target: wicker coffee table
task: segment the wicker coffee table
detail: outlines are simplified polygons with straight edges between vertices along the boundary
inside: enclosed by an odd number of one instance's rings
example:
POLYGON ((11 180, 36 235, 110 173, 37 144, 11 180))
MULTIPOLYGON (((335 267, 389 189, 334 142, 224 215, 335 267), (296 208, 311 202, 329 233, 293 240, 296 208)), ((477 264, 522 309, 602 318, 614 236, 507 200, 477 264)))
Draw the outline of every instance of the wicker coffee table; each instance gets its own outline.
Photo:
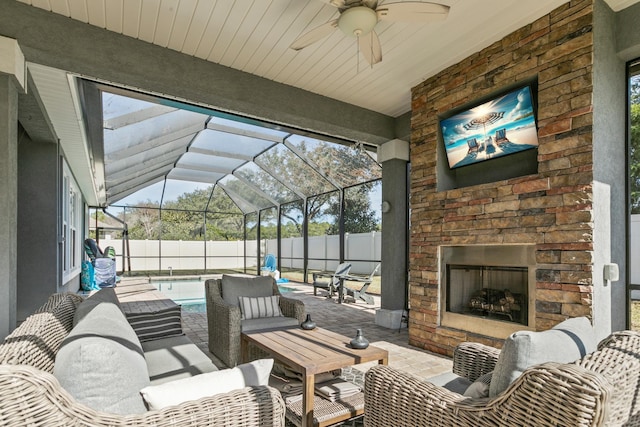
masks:
POLYGON ((341 401, 331 402, 314 395, 315 375, 367 362, 376 361, 380 364, 388 364, 388 354, 386 350, 373 346, 360 350, 350 348, 349 343, 351 338, 320 328, 308 331, 295 327, 283 329, 264 330, 242 333, 242 359, 248 361, 248 342, 269 353, 275 359, 285 364, 302 375, 303 388, 302 401, 287 407, 287 413, 293 422, 304 427, 316 426, 321 427, 330 425, 362 414, 364 410, 357 399, 362 399, 362 393, 352 399, 341 401), (314 416, 314 407, 318 407, 318 415, 314 416))

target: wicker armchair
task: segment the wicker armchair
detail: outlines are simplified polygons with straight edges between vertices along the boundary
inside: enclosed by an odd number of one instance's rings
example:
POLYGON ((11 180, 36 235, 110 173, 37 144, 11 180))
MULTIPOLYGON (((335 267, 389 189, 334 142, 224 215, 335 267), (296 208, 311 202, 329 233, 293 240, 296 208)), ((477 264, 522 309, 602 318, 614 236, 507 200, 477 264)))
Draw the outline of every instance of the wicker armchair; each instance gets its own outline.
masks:
MULTIPOLYGON (((242 321, 240 308, 225 301, 222 295, 222 279, 210 279, 205 282, 206 305, 207 311, 209 342, 209 350, 228 366, 233 367, 241 362, 241 343, 242 321)), ((272 284, 272 295, 278 295, 280 308, 284 317, 295 319, 297 324, 301 323, 305 317, 305 307, 302 301, 282 296, 274 279, 270 277, 272 284)), ((266 355, 250 345, 249 352, 251 360, 257 359, 266 355)), ((269 276, 261 276, 262 281, 269 276)))
POLYGON ((0 426, 45 426, 49 427, 84 426, 88 427, 145 426, 224 426, 245 427, 262 426, 285 427, 285 405, 278 390, 264 386, 243 388, 226 393, 187 402, 160 410, 133 415, 120 415, 96 411, 77 401, 64 389, 52 373, 56 355, 63 341, 71 329, 75 311, 82 298, 73 294, 55 294, 38 310, 26 320, 0 344, 0 426))
POLYGON ((258 387, 246 388, 173 406, 157 411, 151 411, 138 415, 118 415, 96 411, 78 402, 62 388, 54 376, 27 365, 0 365, 0 426, 38 426, 57 427, 76 426, 80 427, 151 426, 235 426, 239 427, 260 426, 284 426, 284 403, 280 394, 276 389, 269 387, 258 387))
MULTIPOLYGON (((571 364, 549 362, 529 368, 502 393, 494 398, 471 399, 387 366, 375 366, 367 372, 365 382, 365 427, 404 426, 408 427, 467 426, 551 426, 555 427, 640 425, 640 402, 638 398, 640 375, 640 333, 624 331, 613 334, 599 344, 598 350, 571 364)), ((500 352, 496 349, 479 344, 463 343, 454 355, 454 373, 474 380, 484 373, 492 371, 500 352)))

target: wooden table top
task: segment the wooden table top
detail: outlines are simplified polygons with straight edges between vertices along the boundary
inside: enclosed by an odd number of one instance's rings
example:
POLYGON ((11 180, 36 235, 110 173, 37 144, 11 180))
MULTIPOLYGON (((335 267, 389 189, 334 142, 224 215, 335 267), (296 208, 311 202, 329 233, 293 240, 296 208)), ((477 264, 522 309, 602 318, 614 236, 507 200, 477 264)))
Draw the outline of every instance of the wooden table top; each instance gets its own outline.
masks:
POLYGON ((271 354, 279 360, 307 375, 312 375, 366 362, 377 361, 382 364, 388 364, 388 351, 371 345, 365 349, 352 349, 349 344, 351 338, 320 328, 316 328, 312 330, 304 330, 298 327, 293 328, 254 331, 241 334, 244 338, 271 354))

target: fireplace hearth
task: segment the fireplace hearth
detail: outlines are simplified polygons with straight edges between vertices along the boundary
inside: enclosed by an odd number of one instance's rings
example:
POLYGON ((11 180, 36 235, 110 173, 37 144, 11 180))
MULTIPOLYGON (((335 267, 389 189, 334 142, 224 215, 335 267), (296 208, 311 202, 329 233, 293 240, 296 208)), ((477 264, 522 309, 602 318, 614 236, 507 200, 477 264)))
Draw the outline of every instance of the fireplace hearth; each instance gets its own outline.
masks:
POLYGON ((441 246, 440 305, 441 325, 470 332, 496 337, 503 337, 515 330, 534 329, 535 281, 535 249, 533 245, 474 245, 470 246, 441 246))

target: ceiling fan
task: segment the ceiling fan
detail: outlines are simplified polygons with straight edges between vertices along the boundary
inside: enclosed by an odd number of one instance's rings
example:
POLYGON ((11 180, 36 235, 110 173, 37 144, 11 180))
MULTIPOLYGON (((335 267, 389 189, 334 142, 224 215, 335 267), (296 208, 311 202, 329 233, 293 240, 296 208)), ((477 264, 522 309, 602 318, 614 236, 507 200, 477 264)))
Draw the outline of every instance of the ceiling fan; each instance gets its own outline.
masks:
POLYGON ((425 23, 443 20, 448 16, 449 6, 436 3, 413 1, 379 4, 377 0, 320 0, 340 9, 340 16, 336 19, 332 20, 301 35, 291 44, 290 49, 300 50, 330 35, 334 30, 339 29, 346 35, 357 38, 358 49, 363 55, 369 64, 374 65, 382 60, 382 51, 379 39, 374 29, 379 21, 425 23))

